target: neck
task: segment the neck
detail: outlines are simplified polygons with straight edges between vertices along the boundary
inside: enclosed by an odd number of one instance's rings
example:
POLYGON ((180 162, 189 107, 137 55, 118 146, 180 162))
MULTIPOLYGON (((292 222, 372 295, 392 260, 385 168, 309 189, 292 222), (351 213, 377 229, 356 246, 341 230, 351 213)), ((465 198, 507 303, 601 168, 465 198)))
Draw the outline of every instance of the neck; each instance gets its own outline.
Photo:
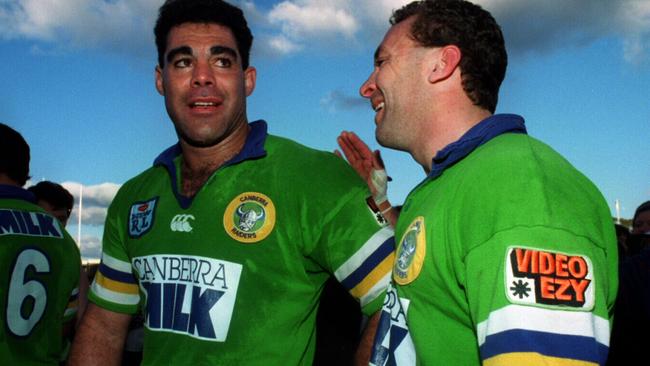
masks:
POLYGON ((433 157, 441 150, 450 144, 457 141, 468 131, 473 127, 491 115, 490 111, 471 105, 461 105, 449 103, 440 103, 446 107, 434 115, 430 121, 425 125, 425 131, 421 134, 422 138, 418 146, 419 148, 411 153, 413 157, 424 169, 427 174, 431 171, 433 157))
POLYGON ((181 194, 188 197, 193 197, 204 184, 212 175, 212 174, 241 151, 246 141, 250 129, 249 124, 245 123, 238 127, 227 137, 216 145, 208 147, 194 147, 181 140, 180 143, 182 151, 181 178, 181 194))

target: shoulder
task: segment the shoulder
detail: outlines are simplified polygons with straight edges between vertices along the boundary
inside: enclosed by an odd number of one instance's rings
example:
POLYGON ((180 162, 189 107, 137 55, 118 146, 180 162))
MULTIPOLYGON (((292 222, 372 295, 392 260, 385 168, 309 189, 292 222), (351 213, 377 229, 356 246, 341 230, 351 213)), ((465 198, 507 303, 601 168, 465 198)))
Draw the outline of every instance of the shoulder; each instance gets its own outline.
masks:
POLYGON ((508 134, 499 136, 477 149, 458 165, 459 169, 452 174, 453 178, 447 180, 446 188, 453 189, 454 193, 450 198, 450 209, 457 209, 464 219, 471 219, 481 222, 490 219, 493 223, 492 230, 504 230, 515 226, 530 227, 535 226, 556 228, 587 237, 599 237, 594 241, 602 243, 609 241, 609 235, 613 227, 608 206, 604 198, 596 186, 584 175, 552 148, 536 139, 526 135, 508 134))
POLYGON ((530 136, 522 134, 505 134, 495 138, 477 149, 467 157, 466 167, 468 168, 464 173, 479 181, 486 179, 500 183, 485 188, 492 190, 501 188, 508 189, 519 186, 527 191, 565 185, 565 184, 578 185, 592 192, 596 190, 594 184, 561 155, 546 144, 530 136))
POLYGON ((310 175, 322 177, 327 177, 327 179, 337 179, 350 180, 355 182, 360 179, 345 160, 335 155, 331 152, 319 150, 311 148, 289 139, 272 135, 268 135, 265 146, 269 158, 275 163, 282 164, 287 170, 296 169, 300 171, 309 172, 310 175))
POLYGON ((162 184, 169 184, 169 178, 165 167, 161 166, 153 166, 128 180, 119 188, 113 200, 111 205, 117 204, 125 200, 131 200, 144 195, 145 197, 147 191, 152 191, 152 187, 162 184))

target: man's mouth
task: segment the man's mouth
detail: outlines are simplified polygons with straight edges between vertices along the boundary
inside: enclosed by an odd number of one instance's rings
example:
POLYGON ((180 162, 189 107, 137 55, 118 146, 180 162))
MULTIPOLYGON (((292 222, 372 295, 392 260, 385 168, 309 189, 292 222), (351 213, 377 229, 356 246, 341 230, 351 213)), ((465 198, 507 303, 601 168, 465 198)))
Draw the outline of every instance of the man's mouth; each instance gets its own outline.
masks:
POLYGON ((194 102, 189 105, 192 107, 210 107, 217 106, 217 103, 213 102, 194 102))
POLYGON ((374 111, 377 112, 384 108, 385 104, 384 102, 381 102, 375 106, 373 106, 374 111))

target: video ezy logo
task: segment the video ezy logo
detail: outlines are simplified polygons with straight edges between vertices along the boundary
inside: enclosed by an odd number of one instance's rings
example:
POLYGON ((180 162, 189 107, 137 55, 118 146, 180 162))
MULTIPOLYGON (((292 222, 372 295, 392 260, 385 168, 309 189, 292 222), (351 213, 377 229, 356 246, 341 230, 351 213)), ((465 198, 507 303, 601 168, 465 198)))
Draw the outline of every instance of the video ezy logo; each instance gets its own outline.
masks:
POLYGON ((585 256, 546 251, 528 248, 515 247, 508 250, 506 270, 506 292, 510 301, 515 303, 553 305, 559 305, 586 309, 593 307, 594 293, 592 282, 592 267, 590 259, 585 256))

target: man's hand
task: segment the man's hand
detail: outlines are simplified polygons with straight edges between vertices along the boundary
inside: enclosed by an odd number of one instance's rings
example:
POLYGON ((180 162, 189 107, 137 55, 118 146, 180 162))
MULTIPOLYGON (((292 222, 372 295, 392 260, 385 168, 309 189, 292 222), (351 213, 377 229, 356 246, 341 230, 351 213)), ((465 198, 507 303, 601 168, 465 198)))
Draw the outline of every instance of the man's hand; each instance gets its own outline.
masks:
MULTIPOLYGON (((371 151, 367 144, 364 143, 355 133, 345 131, 336 139, 347 160, 353 168, 368 185, 376 204, 379 206, 387 202, 387 182, 391 180, 387 175, 385 169, 379 150, 371 151)), ((340 150, 335 150, 335 154, 342 157, 340 150)))

